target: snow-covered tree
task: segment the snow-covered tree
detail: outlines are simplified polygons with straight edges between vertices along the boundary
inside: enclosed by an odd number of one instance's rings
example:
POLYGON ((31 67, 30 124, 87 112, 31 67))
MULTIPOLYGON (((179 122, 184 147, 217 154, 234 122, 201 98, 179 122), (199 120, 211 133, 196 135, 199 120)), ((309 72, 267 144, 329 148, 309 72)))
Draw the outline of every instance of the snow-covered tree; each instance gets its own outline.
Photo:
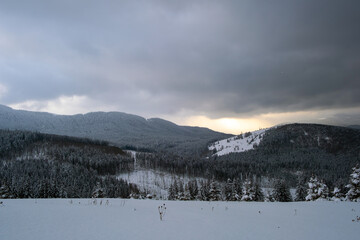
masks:
POLYGON ((318 191, 318 196, 319 196, 318 200, 328 200, 329 196, 329 189, 327 185, 326 185, 324 181, 321 181, 320 183, 320 187, 318 191))
POLYGON ((197 182, 194 178, 194 180, 188 182, 188 187, 190 196, 190 200, 194 200, 198 197, 198 193, 199 191, 197 182))
POLYGON ((209 181, 200 181, 200 196, 201 200, 206 201, 210 200, 209 199, 210 183, 209 181))
POLYGON ((292 200, 291 193, 290 195, 290 190, 288 186, 285 181, 278 181, 275 185, 274 191, 273 192, 273 196, 275 200, 275 201, 282 202, 291 202, 292 200))
POLYGON ((264 201, 264 195, 262 190, 259 184, 257 183, 256 183, 253 188, 254 190, 254 196, 253 201, 264 201))
POLYGON ((92 198, 103 198, 104 196, 104 191, 102 187, 101 187, 99 183, 98 183, 94 190, 92 194, 92 198))
POLYGON ((271 191, 267 190, 265 194, 264 201, 267 202, 274 202, 275 200, 271 191))
POLYGON ((177 198, 181 200, 184 200, 185 192, 184 188, 184 184, 182 180, 180 179, 178 182, 178 191, 177 198))
POLYGON ((347 193, 346 194, 346 199, 350 201, 360 202, 360 168, 358 164, 357 166, 352 169, 353 171, 350 176, 350 180, 348 185, 346 187, 349 189, 347 193))
POLYGON ((242 189, 242 196, 241 201, 253 201, 254 197, 254 190, 252 186, 251 180, 250 179, 246 179, 243 184, 242 189))
POLYGON ((332 193, 333 195, 334 196, 330 199, 333 201, 343 201, 344 199, 344 197, 341 191, 338 187, 335 187, 332 193))
POLYGON ((224 196, 226 201, 232 201, 233 191, 234 193, 234 184, 232 180, 230 179, 228 179, 225 185, 224 190, 224 196))
POLYGON ((240 179, 239 178, 235 178, 233 181, 234 192, 233 195, 234 201, 240 201, 242 197, 242 183, 240 179))
POLYGON ((217 201, 221 200, 221 192, 216 181, 213 179, 210 184, 209 195, 209 200, 212 201, 217 201))
POLYGON ((8 189, 7 185, 2 185, 0 188, 0 198, 11 198, 11 196, 9 188, 8 189))
POLYGON ((312 176, 309 181, 308 184, 307 196, 306 196, 305 200, 308 201, 313 201, 317 199, 318 197, 318 189, 320 188, 320 184, 316 177, 314 176, 312 176))
POLYGON ((308 190, 307 192, 308 194, 305 199, 307 201, 323 200, 328 199, 329 191, 329 190, 326 184, 322 181, 321 182, 314 176, 312 176, 309 181, 308 184, 308 190))
POLYGON ((180 200, 191 200, 190 192, 189 187, 189 183, 188 183, 186 184, 185 185, 184 195, 183 198, 180 200))
POLYGON ((226 201, 239 201, 241 198, 241 194, 238 193, 241 193, 241 184, 238 179, 233 179, 235 180, 228 179, 226 184, 225 184, 223 192, 224 192, 224 196, 226 201))
POLYGON ((175 192, 175 188, 174 183, 173 181, 170 185, 168 192, 169 193, 168 198, 168 200, 175 200, 176 198, 177 193, 175 192))

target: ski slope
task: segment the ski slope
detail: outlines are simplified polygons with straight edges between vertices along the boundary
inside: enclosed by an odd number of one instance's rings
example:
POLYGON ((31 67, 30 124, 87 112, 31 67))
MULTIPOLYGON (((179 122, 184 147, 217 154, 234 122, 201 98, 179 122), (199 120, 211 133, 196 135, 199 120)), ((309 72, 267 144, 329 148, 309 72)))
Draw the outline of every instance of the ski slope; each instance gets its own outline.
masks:
POLYGON ((241 134, 237 136, 221 140, 214 143, 207 148, 211 151, 215 151, 215 153, 213 154, 220 156, 225 155, 231 153, 242 152, 254 149, 254 146, 258 145, 260 142, 262 137, 266 131, 268 129, 259 129, 261 130, 254 131, 248 136, 244 135, 246 134, 241 134))
POLYGON ((113 240, 125 239, 140 240, 154 239, 159 240, 181 240, 190 239, 203 240, 236 239, 259 240, 263 239, 290 240, 317 239, 337 240, 342 239, 358 239, 360 231, 360 221, 355 217, 360 216, 360 204, 348 202, 315 202, 281 203, 229 202, 172 201, 108 199, 110 204, 106 205, 106 199, 100 200, 94 205, 91 199, 48 199, 36 200, 32 199, 18 200, 11 200, 5 199, 0 207, 0 239, 13 240, 58 240, 77 239, 96 240, 100 239, 113 240), (158 206, 165 204, 167 209, 161 222, 159 217, 158 206))

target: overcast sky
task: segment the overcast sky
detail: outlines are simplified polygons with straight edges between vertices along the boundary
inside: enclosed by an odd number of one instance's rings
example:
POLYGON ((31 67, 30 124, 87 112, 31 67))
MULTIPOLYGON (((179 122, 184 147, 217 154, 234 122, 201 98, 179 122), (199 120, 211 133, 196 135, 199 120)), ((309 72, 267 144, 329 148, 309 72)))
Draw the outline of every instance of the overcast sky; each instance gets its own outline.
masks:
POLYGON ((360 0, 308 0, 270 1, 244 0, 225 1, 145 1, 36 0, 28 1, 0 0, 0 103, 16 108, 65 114, 84 113, 94 111, 120 111, 148 117, 161 117, 183 125, 200 125, 222 131, 235 133, 286 122, 316 122, 336 124, 360 124, 360 0))

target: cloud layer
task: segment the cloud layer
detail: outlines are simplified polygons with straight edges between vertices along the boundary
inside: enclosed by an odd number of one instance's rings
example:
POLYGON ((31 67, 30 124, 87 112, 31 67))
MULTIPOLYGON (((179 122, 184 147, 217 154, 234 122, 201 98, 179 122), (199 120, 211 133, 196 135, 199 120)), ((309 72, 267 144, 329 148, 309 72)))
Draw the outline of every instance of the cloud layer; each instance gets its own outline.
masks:
POLYGON ((209 118, 234 117, 249 117, 261 114, 306 111, 318 111, 355 108, 360 106, 360 60, 359 1, 315 0, 276 1, 103 1, 0 1, 0 102, 8 105, 32 103, 46 104, 59 102, 63 99, 80 99, 82 110, 91 111, 101 108, 127 112, 148 116, 176 115, 185 112, 189 115, 201 115, 209 118))

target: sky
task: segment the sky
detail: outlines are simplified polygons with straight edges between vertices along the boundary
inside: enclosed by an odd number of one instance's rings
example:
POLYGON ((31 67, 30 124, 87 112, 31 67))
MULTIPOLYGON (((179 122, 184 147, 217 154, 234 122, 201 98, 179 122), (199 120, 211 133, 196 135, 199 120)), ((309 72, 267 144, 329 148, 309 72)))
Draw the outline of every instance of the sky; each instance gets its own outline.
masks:
POLYGON ((319 0, 261 1, 255 0, 189 1, 141 0, 137 1, 61 0, 37 0, 27 1, 0 0, 0 103, 18 109, 49 112, 59 114, 72 114, 99 111, 117 111, 140 115, 146 118, 160 117, 182 125, 201 126, 233 134, 290 122, 309 122, 340 125, 360 124, 360 0, 319 0))

